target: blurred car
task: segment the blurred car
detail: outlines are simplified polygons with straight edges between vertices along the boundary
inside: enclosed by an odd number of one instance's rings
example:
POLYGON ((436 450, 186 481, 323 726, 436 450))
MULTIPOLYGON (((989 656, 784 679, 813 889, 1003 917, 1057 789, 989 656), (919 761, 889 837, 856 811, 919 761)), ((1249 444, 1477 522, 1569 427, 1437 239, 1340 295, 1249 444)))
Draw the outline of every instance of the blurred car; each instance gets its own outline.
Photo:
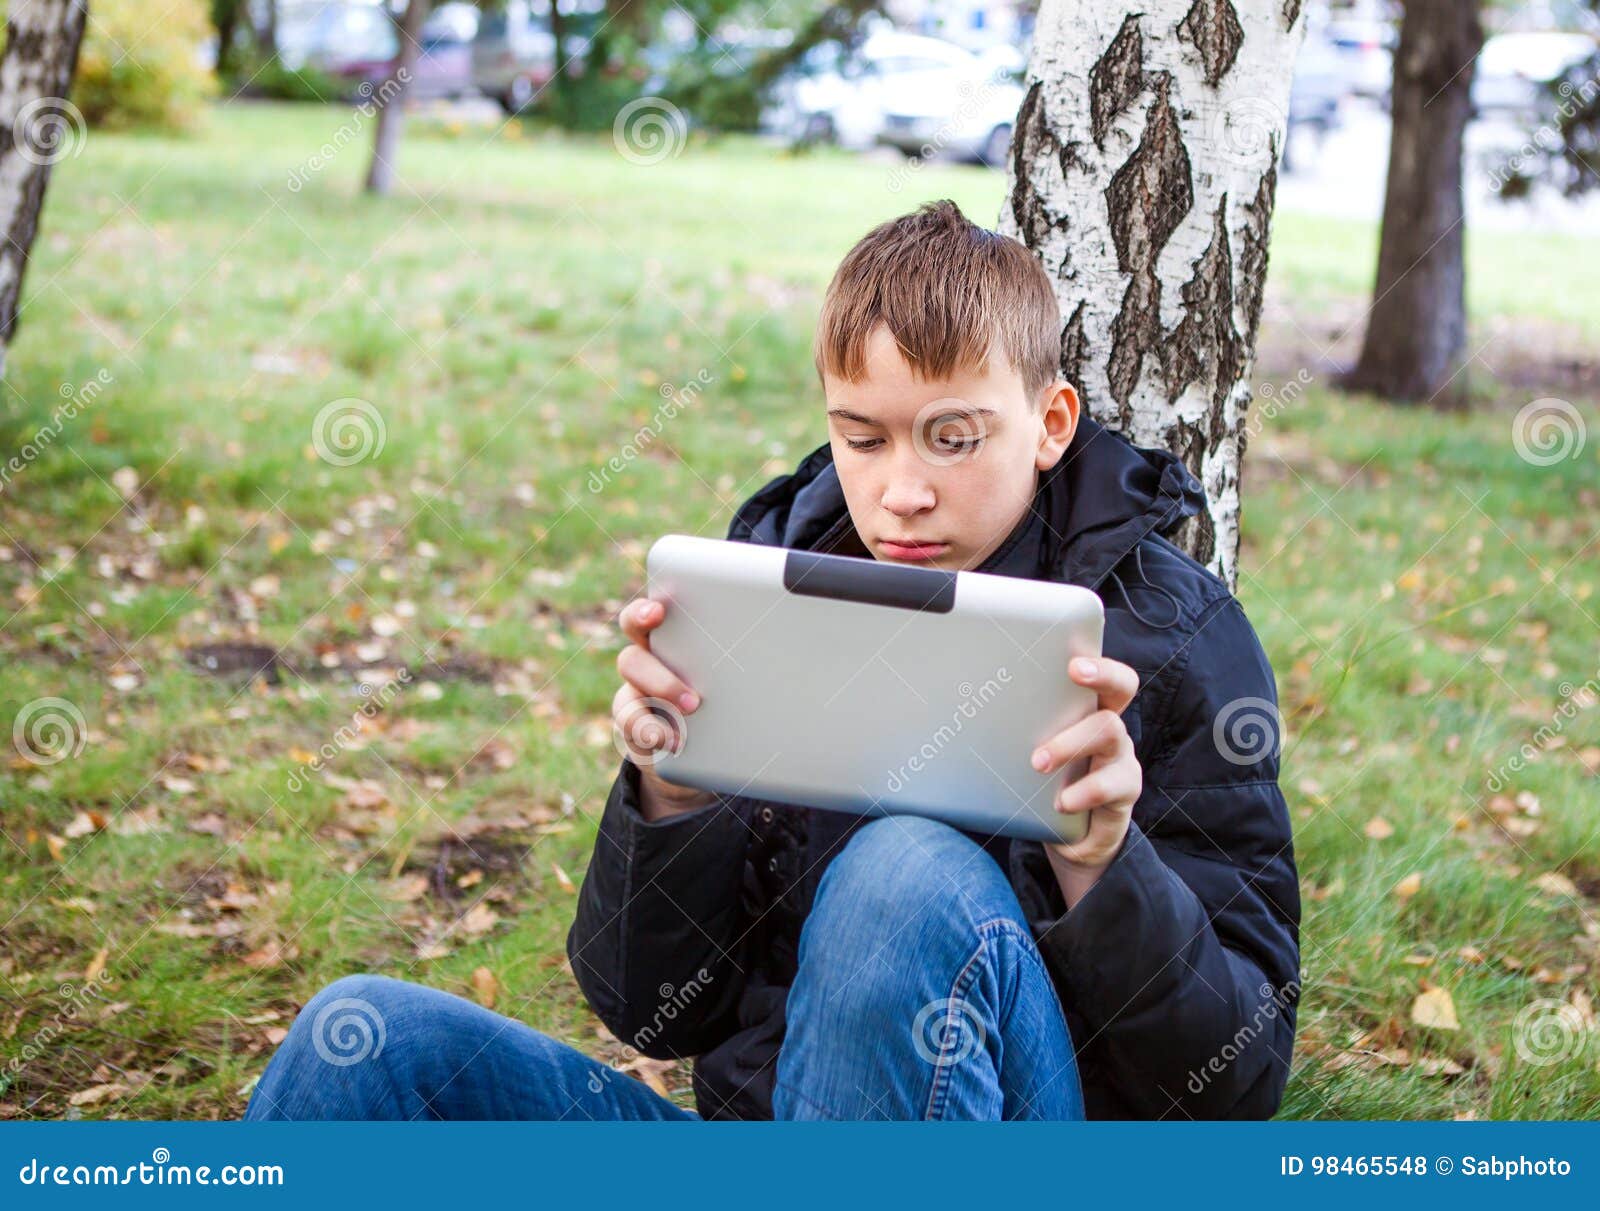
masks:
MULTIPOLYGON (((554 75, 556 46, 549 22, 549 0, 507 0, 501 8, 483 13, 470 46, 470 75, 476 89, 498 101, 508 113, 517 113, 528 107, 554 75)), ((604 7, 604 0, 578 0, 577 4, 563 3, 565 52, 574 65, 581 64, 604 7)))
MULTIPOLYGON (((290 0, 279 7, 279 58, 291 70, 309 66, 341 82, 347 95, 360 96, 361 83, 376 87, 388 76, 400 44, 394 17, 382 4, 352 0, 290 0)), ((459 96, 471 87, 469 45, 479 12, 473 4, 449 3, 434 11, 424 23, 409 89, 413 97, 459 96)))
POLYGON ((1340 66, 1340 74, 1350 93, 1383 101, 1389 96, 1393 77, 1393 57, 1398 35, 1393 23, 1375 18, 1347 17, 1327 21, 1308 27, 1307 42, 1315 37, 1327 44, 1340 66))
POLYGON ((1546 89, 1569 69, 1596 54, 1600 47, 1592 37, 1577 33, 1544 32, 1502 33, 1488 39, 1479 54, 1471 89, 1472 106, 1478 112, 1537 114, 1548 105, 1546 89))
POLYGON ((1306 140, 1310 139, 1314 148, 1319 150, 1325 136, 1341 123, 1343 100, 1351 92, 1347 63, 1337 45, 1318 31, 1310 30, 1296 58, 1289 99, 1288 129, 1281 159, 1281 169, 1286 173, 1297 171, 1306 140))
POLYGON ((768 129, 796 140, 833 143, 857 151, 881 144, 895 147, 910 155, 921 154, 924 147, 959 158, 997 164, 1004 156, 1023 93, 1017 79, 1022 62, 1018 52, 1001 50, 979 55, 940 39, 888 31, 871 34, 855 51, 846 52, 836 44, 824 44, 811 50, 777 86, 763 123, 768 129))

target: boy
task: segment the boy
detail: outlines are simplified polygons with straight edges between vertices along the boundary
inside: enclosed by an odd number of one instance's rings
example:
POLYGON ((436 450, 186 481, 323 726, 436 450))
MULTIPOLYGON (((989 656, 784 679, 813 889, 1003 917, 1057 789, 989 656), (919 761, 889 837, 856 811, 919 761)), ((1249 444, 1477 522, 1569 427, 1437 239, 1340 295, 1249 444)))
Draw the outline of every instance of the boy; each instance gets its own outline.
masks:
MULTIPOLYGON (((677 787, 654 773, 654 753, 675 738, 646 706, 673 702, 691 728, 696 696, 648 650, 665 605, 642 598, 625 607, 614 718, 630 745, 607 802, 567 946, 574 974, 594 1010, 618 1037, 651 1057, 693 1056, 697 1110, 708 1118, 1203 1118, 1271 1116, 1286 1082, 1298 993, 1298 892, 1286 806, 1279 790, 1274 675, 1249 623, 1225 585, 1162 537, 1205 504, 1199 484, 1172 454, 1135 448, 1082 413, 1074 389, 1058 378, 1060 315, 1047 274, 1023 245, 978 227, 946 200, 876 227, 845 257, 827 292, 814 345, 830 440, 745 502, 731 521, 729 539, 925 566, 1076 583, 1099 592, 1107 609, 1103 657, 1063 671, 1098 694, 1100 709, 1034 753, 1034 767, 1049 773, 1088 753, 1090 772, 1060 792, 1058 811, 1090 814, 1085 838, 1070 846, 1006 840, 905 816, 870 820, 677 787), (1268 743, 1239 751, 1240 707, 1268 743)), ((309 1003, 255 1092, 251 1117, 686 1118, 693 1115, 559 1042, 461 999, 389 979, 342 979, 309 1003), (382 1049, 334 1074, 326 1067, 335 1028, 366 1018, 384 1032, 382 1049)))

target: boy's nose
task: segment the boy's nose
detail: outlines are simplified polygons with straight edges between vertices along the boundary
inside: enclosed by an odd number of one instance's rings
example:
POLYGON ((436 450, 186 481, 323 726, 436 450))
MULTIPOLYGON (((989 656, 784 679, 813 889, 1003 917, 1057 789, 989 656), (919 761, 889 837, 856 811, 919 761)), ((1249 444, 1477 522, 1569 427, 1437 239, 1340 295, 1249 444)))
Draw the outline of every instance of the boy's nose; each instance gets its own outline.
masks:
POLYGON ((898 517, 909 516, 932 507, 934 500, 933 492, 926 483, 914 478, 904 478, 891 481, 881 497, 882 508, 898 517))

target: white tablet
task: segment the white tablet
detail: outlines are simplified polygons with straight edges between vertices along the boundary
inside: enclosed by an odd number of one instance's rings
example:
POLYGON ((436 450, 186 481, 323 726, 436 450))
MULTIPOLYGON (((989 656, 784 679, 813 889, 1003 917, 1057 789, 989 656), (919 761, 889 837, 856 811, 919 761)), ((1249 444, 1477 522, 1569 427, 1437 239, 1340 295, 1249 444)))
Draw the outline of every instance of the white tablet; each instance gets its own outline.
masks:
POLYGON ((1056 792, 1087 769, 1087 757, 1047 776, 1030 767, 1035 747, 1096 709, 1096 694, 1068 678, 1071 657, 1100 655, 1104 614, 1100 597, 1082 587, 963 571, 958 572, 670 533, 654 543, 647 556, 647 594, 668 601, 665 619, 651 635, 651 651, 701 695, 701 705, 689 716, 661 703, 683 740, 679 753, 657 753, 655 771, 668 781, 733 795, 868 815, 903 813, 933 817, 978 834, 1069 841, 1081 837, 1088 814, 1063 815, 1053 808, 1056 792))

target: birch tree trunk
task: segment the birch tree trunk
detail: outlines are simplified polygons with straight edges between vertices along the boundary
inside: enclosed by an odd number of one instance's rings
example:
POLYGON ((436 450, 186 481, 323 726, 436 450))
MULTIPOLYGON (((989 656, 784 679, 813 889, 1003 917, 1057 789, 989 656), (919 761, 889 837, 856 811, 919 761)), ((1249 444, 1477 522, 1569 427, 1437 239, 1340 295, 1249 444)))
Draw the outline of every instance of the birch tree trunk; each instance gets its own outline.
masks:
POLYGON ((1063 321, 1061 369, 1095 419, 1138 443, 1176 452, 1206 488, 1210 509, 1185 525, 1178 543, 1234 587, 1237 575, 1240 467, 1280 150, 1285 137, 1293 61, 1304 33, 1300 0, 1150 0, 1137 11, 1101 0, 1043 0, 1034 34, 1027 89, 1013 135, 1008 198, 999 227, 1034 250, 1055 282, 1063 321))
POLYGON ((1392 131, 1375 291, 1359 362, 1340 382, 1346 388, 1370 391, 1391 399, 1456 404, 1466 391, 1461 375, 1466 333, 1462 159, 1465 129, 1471 112, 1471 86, 1484 36, 1476 0, 1406 0, 1394 67, 1392 94, 1392 131))
POLYGON ((75 71, 87 16, 87 0, 12 0, 7 17, 6 44, 0 60, 0 231, 5 234, 0 246, 0 377, 4 374, 6 354, 16 328, 22 284, 52 166, 61 157, 78 153, 85 134, 83 116, 65 99, 75 71))

